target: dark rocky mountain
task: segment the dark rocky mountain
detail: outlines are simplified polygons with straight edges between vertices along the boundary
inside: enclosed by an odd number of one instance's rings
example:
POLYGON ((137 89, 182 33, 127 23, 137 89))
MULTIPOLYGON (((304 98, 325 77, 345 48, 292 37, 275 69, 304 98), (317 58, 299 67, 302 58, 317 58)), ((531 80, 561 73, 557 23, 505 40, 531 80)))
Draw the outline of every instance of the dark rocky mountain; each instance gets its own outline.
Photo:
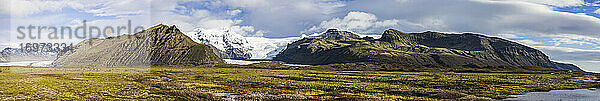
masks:
POLYGON ((490 66, 527 66, 531 65, 552 68, 558 68, 551 62, 547 56, 540 51, 520 44, 503 39, 468 33, 462 34, 447 34, 435 32, 411 33, 405 33, 391 29, 385 31, 380 39, 376 39, 369 37, 360 38, 356 35, 349 32, 330 29, 320 36, 314 37, 306 37, 298 41, 291 43, 284 51, 277 55, 274 59, 290 63, 320 65, 324 64, 345 63, 363 62, 386 63, 425 66, 430 65, 453 66, 473 65, 490 66))
POLYGON ((96 67, 118 67, 125 66, 129 67, 150 66, 165 66, 178 65, 189 66, 205 64, 217 64, 224 63, 213 51, 210 46, 204 44, 200 44, 193 41, 187 36, 182 33, 174 26, 169 27, 161 24, 137 33, 133 35, 125 35, 116 37, 112 37, 104 39, 87 39, 73 46, 70 50, 60 53, 57 59, 51 65, 69 67, 73 66, 96 67))
POLYGON ((561 63, 557 62, 553 62, 553 63, 557 68, 565 70, 569 70, 573 72, 587 72, 581 69, 577 66, 573 64, 561 63))

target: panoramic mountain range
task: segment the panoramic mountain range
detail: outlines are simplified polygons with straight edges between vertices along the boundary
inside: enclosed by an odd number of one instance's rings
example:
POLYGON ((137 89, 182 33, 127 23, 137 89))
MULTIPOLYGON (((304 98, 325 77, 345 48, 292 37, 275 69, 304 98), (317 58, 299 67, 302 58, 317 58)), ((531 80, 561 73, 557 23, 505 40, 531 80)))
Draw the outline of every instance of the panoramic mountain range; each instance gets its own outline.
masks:
POLYGON ((69 50, 59 54, 58 58, 51 64, 55 66, 71 67, 75 66, 94 67, 118 67, 161 66, 168 66, 172 65, 191 66, 206 64, 217 64, 224 63, 224 61, 214 54, 213 49, 208 45, 196 43, 192 39, 185 35, 175 26, 167 26, 162 24, 150 28, 132 35, 127 35, 102 39, 87 39, 74 46, 69 50))
POLYGON ((286 49, 273 59, 290 63, 320 65, 328 64, 361 62, 374 63, 382 63, 425 66, 433 65, 448 66, 477 65, 484 66, 527 66, 531 65, 552 68, 576 71, 584 71, 578 68, 560 65, 563 68, 560 68, 548 58, 545 54, 538 50, 513 42, 504 39, 468 33, 460 34, 447 34, 435 32, 411 33, 405 33, 391 29, 385 31, 379 39, 375 39, 371 37, 361 37, 353 33, 346 31, 339 31, 335 29, 329 29, 320 36, 312 37, 306 37, 293 43, 288 45, 286 49))
POLYGON ((504 39, 468 33, 460 34, 448 34, 435 32, 411 33, 405 33, 391 29, 384 31, 381 38, 363 37, 351 32, 332 29, 315 36, 310 36, 276 39, 270 39, 262 37, 246 37, 224 30, 215 32, 198 30, 194 31, 191 38, 179 31, 175 26, 158 25, 135 34, 101 39, 88 39, 74 46, 68 51, 62 52, 52 64, 56 66, 102 66, 106 67, 123 66, 151 66, 184 65, 218 64, 223 63, 223 59, 271 59, 296 64, 322 65, 344 63, 381 63, 420 66, 460 66, 467 65, 490 66, 537 66, 567 70, 579 72, 585 72, 575 65, 553 62, 541 51, 513 42, 504 39))

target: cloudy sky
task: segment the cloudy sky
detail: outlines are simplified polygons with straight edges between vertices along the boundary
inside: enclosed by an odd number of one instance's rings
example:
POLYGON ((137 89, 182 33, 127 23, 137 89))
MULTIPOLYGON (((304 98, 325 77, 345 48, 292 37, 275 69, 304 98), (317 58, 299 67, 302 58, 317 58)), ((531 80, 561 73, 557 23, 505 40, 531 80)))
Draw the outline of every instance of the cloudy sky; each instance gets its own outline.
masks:
MULTIPOLYGON (((0 23, 0 34, 1 44, 0 48, 14 45, 22 41, 33 41, 15 39, 18 26, 81 26, 84 19, 87 25, 101 26, 124 26, 131 20, 132 26, 142 26, 147 27, 159 24, 175 25, 182 30, 187 32, 196 29, 227 29, 245 36, 259 36, 275 38, 296 36, 321 32, 328 28, 337 28, 363 34, 380 34, 386 29, 392 28, 406 32, 438 31, 456 33, 469 32, 504 38, 524 44, 540 50, 549 55, 552 60, 577 64, 587 70, 600 71, 600 1, 596 0, 88 0, 66 1, 54 0, 50 1, 28 0, 0 0, 0 23)), ((73 39, 65 41, 77 42, 81 40, 73 39)), ((35 39, 40 42, 49 41, 43 39, 35 39)))

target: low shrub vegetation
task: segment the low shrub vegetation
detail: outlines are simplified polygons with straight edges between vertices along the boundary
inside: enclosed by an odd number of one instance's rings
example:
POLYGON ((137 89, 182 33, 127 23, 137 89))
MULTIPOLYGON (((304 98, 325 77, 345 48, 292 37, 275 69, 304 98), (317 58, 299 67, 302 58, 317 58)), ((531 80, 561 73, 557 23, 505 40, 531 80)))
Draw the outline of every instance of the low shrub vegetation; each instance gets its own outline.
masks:
MULTIPOLYGON (((160 100, 226 100, 230 99, 247 100, 339 100, 343 99, 370 100, 445 100, 453 99, 470 100, 487 100, 508 98, 510 95, 521 94, 528 92, 565 89, 595 88, 600 87, 598 81, 587 82, 579 81, 575 79, 597 78, 598 74, 584 73, 571 73, 553 69, 541 72, 523 72, 507 71, 518 67, 505 67, 508 69, 491 70, 487 69, 483 72, 456 72, 443 70, 435 71, 429 71, 425 69, 413 68, 418 71, 399 70, 395 71, 376 69, 365 71, 330 69, 361 65, 363 64, 352 64, 305 67, 291 67, 265 63, 246 66, 232 65, 209 65, 194 67, 152 67, 147 73, 11 73, 11 67, 0 67, 0 86, 0 100, 32 100, 41 99, 64 100, 160 100)), ((532 67, 523 69, 544 69, 542 68, 532 67)), ((52 70, 57 68, 36 68, 52 70)), ((452 67, 449 69, 453 70, 460 67, 452 67)), ((472 68, 488 68, 486 67, 468 67, 472 68)))

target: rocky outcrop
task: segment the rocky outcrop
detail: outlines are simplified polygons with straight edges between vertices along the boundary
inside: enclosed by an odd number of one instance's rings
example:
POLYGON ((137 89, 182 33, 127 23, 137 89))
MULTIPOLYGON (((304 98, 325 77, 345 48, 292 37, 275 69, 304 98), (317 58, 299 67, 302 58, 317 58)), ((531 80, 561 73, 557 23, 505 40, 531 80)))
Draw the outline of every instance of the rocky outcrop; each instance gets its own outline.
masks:
POLYGON ((573 64, 562 63, 556 62, 551 62, 559 69, 568 70, 574 72, 587 72, 583 70, 577 66, 573 64))
POLYGON ((277 55, 274 59, 290 63, 299 64, 310 64, 315 65, 341 63, 366 62, 389 63, 411 65, 419 65, 423 66, 430 65, 455 66, 470 65, 493 66, 525 66, 532 65, 552 68, 556 68, 546 55, 540 51, 520 44, 503 39, 468 33, 462 34, 447 34, 435 32, 411 33, 405 33, 391 29, 385 31, 380 39, 376 39, 369 37, 361 38, 352 33, 330 29, 320 36, 314 37, 306 37, 298 41, 291 43, 284 51, 277 55))
POLYGON ((182 33, 174 26, 158 25, 148 29, 137 33, 133 35, 126 35, 115 37, 111 37, 104 39, 87 39, 73 46, 70 50, 60 53, 59 56, 52 64, 56 66, 64 66, 69 67, 74 66, 97 67, 126 67, 153 66, 167 66, 178 65, 189 66, 205 64, 219 64, 225 62, 216 56, 210 46, 197 43, 182 33))

